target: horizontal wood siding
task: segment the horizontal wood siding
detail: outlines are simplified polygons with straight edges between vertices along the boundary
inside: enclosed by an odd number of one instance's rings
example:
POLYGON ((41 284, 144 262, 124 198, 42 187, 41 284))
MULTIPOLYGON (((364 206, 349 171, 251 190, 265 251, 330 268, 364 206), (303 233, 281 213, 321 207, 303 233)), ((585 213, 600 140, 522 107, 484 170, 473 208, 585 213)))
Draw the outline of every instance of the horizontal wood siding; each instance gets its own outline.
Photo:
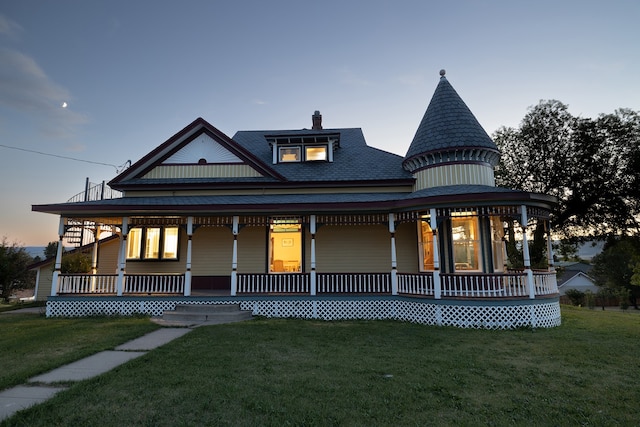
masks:
POLYGON ((230 275, 232 266, 233 235, 231 229, 224 227, 200 227, 193 233, 192 252, 192 274, 195 276, 217 276, 230 275))
POLYGON ((159 261, 155 260, 143 261, 126 261, 126 274, 142 274, 165 273, 184 273, 186 269, 187 241, 187 236, 184 228, 180 228, 179 245, 179 261, 159 261))
MULTIPOLYGON (((218 189, 196 190, 187 190, 175 191, 177 190, 140 191, 130 190, 126 192, 126 197, 149 197, 172 196, 178 195, 183 196, 229 195, 267 195, 272 194, 276 195, 283 194, 299 194, 303 191, 306 194, 343 194, 362 193, 363 187, 322 187, 320 188, 306 188, 303 190, 299 188, 278 188, 240 189, 218 189)), ((397 193, 406 194, 412 192, 412 186, 403 186, 383 187, 366 187, 366 193, 397 193)))
POLYGON ((46 301, 47 297, 51 295, 51 291, 53 271, 53 264, 48 264, 40 267, 40 274, 37 293, 34 298, 38 301, 46 301))
POLYGON ((118 264, 118 259, 120 244, 120 239, 114 239, 99 245, 98 254, 98 266, 97 274, 117 274, 118 264))
POLYGON ((266 273, 267 242, 266 233, 266 227, 248 226, 241 229, 238 236, 238 273, 266 273))
POLYGON ((395 236, 396 236, 397 267, 399 272, 410 273, 415 273, 419 272, 418 235, 417 227, 415 222, 406 222, 398 225, 395 236))
POLYGON ((415 175, 416 181, 415 186, 415 190, 451 185, 462 185, 466 184, 495 186, 495 181, 493 168, 489 166, 478 164, 454 164, 450 165, 444 165, 433 167, 419 171, 415 175))
POLYGON ((317 271, 322 273, 327 272, 350 272, 354 273, 367 272, 383 272, 391 270, 391 251, 390 234, 387 227, 382 225, 372 226, 323 226, 318 229, 316 237, 317 271))
POLYGON ((208 165, 181 165, 157 166, 145 175, 143 179, 164 179, 187 178, 222 178, 245 177, 260 177, 262 175, 250 166, 242 164, 218 164, 208 165))

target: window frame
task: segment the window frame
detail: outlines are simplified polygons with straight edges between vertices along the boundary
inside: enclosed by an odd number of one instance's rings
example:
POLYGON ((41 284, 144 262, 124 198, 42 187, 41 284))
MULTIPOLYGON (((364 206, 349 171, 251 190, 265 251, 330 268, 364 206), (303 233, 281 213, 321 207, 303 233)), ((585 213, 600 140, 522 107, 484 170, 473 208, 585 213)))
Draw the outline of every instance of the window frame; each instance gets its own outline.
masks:
POLYGON ((304 147, 305 161, 310 162, 327 162, 329 158, 328 153, 328 146, 323 144, 319 144, 321 145, 305 145, 304 147), (325 158, 319 159, 309 159, 308 152, 309 149, 323 149, 324 157, 325 158))
POLYGON ((472 215, 466 216, 455 216, 450 219, 450 238, 452 254, 452 260, 451 260, 454 272, 464 272, 475 273, 483 271, 483 256, 482 239, 480 229, 481 225, 478 216, 472 215), (464 264, 456 261, 456 244, 466 247, 471 247, 475 256, 475 262, 478 264, 473 268, 462 268, 457 266, 457 264, 464 264), (455 225, 454 223, 459 221, 463 221, 471 223, 471 227, 469 229, 473 231, 473 238, 469 237, 464 239, 454 239, 454 229, 462 225, 455 225))
POLYGON ((180 255, 180 226, 137 226, 130 229, 127 238, 126 261, 129 262, 174 262, 179 261, 180 255), (175 257, 165 257, 166 252, 165 248, 167 241, 167 229, 176 229, 175 257), (157 257, 152 256, 148 256, 147 251, 148 237, 149 235, 148 230, 158 229, 157 246, 157 257), (137 257, 131 257, 132 250, 131 246, 134 239, 133 235, 137 235, 135 245, 138 247, 133 249, 137 250, 137 257), (133 231, 138 230, 138 232, 133 231))
POLYGON ((303 161, 302 158, 302 147, 298 145, 294 146, 279 146, 278 149, 278 162, 281 163, 298 163, 303 161), (295 160, 286 160, 284 159, 284 155, 289 153, 284 153, 282 152, 286 150, 297 150, 297 159, 295 160))

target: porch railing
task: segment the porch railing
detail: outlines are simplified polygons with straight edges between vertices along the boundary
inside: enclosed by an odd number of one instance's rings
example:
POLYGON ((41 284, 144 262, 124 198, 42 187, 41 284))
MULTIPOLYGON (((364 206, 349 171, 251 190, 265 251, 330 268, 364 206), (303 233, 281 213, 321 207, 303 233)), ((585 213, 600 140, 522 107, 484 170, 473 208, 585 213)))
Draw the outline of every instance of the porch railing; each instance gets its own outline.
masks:
POLYGON ((513 273, 507 274, 498 273, 496 274, 440 274, 442 291, 441 294, 444 297, 524 297, 529 295, 526 278, 526 274, 513 273))
POLYGON ((317 273, 317 293, 391 293, 391 278, 390 273, 317 273))
POLYGON ((299 293, 306 294, 310 293, 310 281, 308 273, 295 273, 291 274, 238 274, 237 293, 248 293, 252 294, 267 293, 291 293, 295 294, 299 293))
POLYGON ((116 294, 116 289, 117 275, 98 275, 76 274, 72 274, 68 275, 60 275, 58 285, 58 293, 65 294, 116 294))
MULTIPOLYGON (((509 272, 488 274, 476 273, 440 274, 441 297, 492 298, 526 297, 530 295, 527 283, 527 274, 523 272, 509 272)), ((321 294, 391 294, 391 273, 316 273, 316 293, 321 294)), ((309 273, 292 273, 290 274, 238 274, 237 289, 238 294, 311 294, 311 281, 309 273)), ((185 274, 125 274, 122 294, 184 294, 185 286, 185 274)), ((117 275, 68 274, 59 276, 57 294, 117 294, 117 275)), ((435 285, 432 273, 397 273, 398 293, 408 295, 435 296, 435 285)), ((537 271, 533 272, 534 292, 536 296, 550 295, 558 293, 555 272, 537 271)))
POLYGON ((126 274, 125 279, 123 293, 160 294, 183 294, 185 278, 184 274, 138 274, 134 275, 126 274))
POLYGON ((410 274, 404 273, 397 273, 398 283, 398 292, 402 294, 433 296, 434 292, 433 273, 410 274))
MULTIPOLYGON (((124 294, 184 294, 184 274, 149 274, 147 275, 125 275, 123 290, 124 294)), ((86 274, 70 274, 59 276, 57 291, 60 294, 117 294, 117 283, 118 275, 86 274)))
POLYGON ((558 293, 557 281, 555 272, 544 272, 534 271, 533 275, 534 279, 535 295, 546 295, 558 293))

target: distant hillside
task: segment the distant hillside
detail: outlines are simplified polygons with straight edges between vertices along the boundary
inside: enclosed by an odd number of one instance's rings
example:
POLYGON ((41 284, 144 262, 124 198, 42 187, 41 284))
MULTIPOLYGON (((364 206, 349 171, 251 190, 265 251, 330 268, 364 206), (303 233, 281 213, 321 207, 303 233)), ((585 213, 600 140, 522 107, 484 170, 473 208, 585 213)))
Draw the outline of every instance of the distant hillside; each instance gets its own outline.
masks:
POLYGON ((30 256, 36 258, 34 257, 38 256, 42 259, 44 259, 44 251, 46 247, 44 246, 29 246, 25 247, 25 249, 30 256))

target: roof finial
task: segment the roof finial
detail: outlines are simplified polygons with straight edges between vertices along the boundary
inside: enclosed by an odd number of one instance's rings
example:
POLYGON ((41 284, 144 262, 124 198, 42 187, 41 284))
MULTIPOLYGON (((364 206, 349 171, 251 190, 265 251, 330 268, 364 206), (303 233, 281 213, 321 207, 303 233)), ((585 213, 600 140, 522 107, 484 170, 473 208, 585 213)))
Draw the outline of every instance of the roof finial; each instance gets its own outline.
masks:
POLYGON ((445 69, 441 69, 439 73, 441 77, 444 77, 446 73, 446 70, 445 69))

